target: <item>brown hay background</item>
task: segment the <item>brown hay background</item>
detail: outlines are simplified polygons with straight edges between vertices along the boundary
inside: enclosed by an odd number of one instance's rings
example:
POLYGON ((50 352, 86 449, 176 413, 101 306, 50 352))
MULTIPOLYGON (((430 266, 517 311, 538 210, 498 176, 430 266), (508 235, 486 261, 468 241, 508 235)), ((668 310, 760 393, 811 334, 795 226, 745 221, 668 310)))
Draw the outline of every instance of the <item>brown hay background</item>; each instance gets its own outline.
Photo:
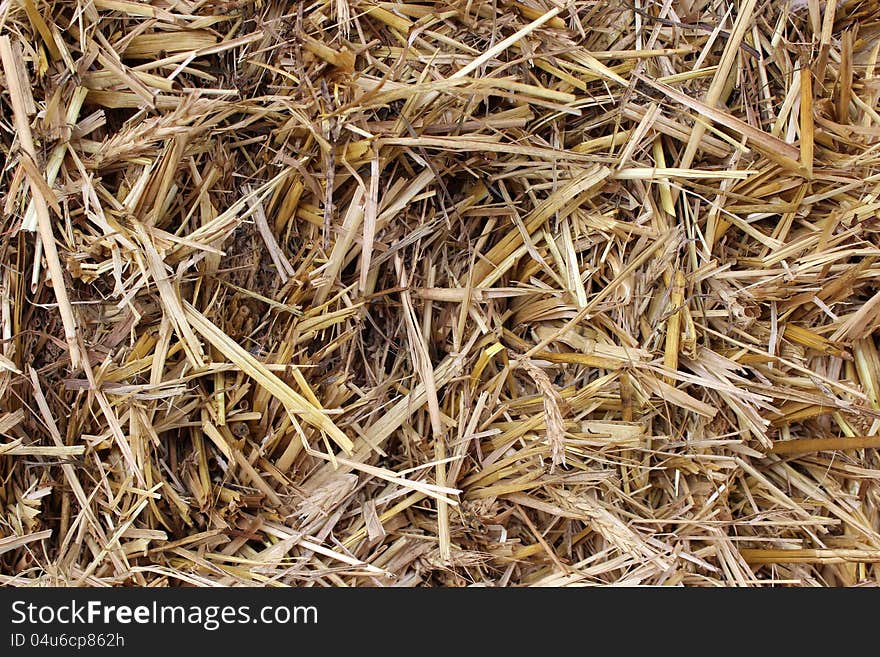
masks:
POLYGON ((6 585, 526 586, 624 583, 658 585, 848 585, 877 583, 880 557, 880 364, 875 335, 880 324, 878 211, 880 207, 880 7, 875 0, 772 0, 379 2, 370 0, 260 1, 4 0, 0 5, 2 140, 0 282, 0 583, 6 585))

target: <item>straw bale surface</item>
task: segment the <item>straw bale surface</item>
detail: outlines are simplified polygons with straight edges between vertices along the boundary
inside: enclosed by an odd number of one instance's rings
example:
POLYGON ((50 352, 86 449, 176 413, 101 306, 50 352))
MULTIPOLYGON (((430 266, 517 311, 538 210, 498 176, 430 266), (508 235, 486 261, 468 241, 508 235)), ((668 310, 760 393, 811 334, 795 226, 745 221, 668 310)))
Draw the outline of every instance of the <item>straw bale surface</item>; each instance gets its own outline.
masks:
POLYGON ((876 0, 466 0, 397 2, 373 0, 1 0, 0 5, 0 208, 0 586, 256 586, 867 585, 880 581, 880 359, 876 335, 880 326, 880 6, 876 0))

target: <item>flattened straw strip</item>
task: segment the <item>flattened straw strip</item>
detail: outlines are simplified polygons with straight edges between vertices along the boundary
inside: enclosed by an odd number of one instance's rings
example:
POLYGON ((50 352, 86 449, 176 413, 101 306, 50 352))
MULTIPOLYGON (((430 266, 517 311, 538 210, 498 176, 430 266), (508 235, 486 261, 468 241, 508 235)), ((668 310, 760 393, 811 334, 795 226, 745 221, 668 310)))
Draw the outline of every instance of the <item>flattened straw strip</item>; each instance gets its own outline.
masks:
POLYGON ((831 564, 854 563, 880 563, 880 550, 867 548, 863 549, 750 549, 744 548, 739 550, 740 556, 748 563, 753 565, 772 564, 831 564))
POLYGON ((18 409, 18 410, 10 413, 6 413, 0 416, 0 434, 7 434, 13 428, 22 422, 25 418, 25 413, 23 409, 18 409))
POLYGON ((378 153, 371 158, 370 165, 370 174, 368 192, 365 202, 363 233, 363 246, 361 250, 359 287, 362 292, 367 291, 369 272, 377 225, 379 197, 379 177, 380 167, 378 153))
POLYGON ((0 456, 40 456, 62 458, 67 458, 82 455, 85 451, 85 446, 56 447, 46 446, 29 446, 21 445, 21 439, 8 444, 0 444, 0 456))
POLYGON ((52 536, 53 530, 49 529, 21 536, 14 535, 0 538, 0 555, 33 542, 46 539, 52 536))
POLYGON ((775 442, 768 452, 773 454, 789 456, 824 451, 839 451, 873 448, 880 448, 880 436, 857 436, 851 437, 807 438, 800 438, 775 442))

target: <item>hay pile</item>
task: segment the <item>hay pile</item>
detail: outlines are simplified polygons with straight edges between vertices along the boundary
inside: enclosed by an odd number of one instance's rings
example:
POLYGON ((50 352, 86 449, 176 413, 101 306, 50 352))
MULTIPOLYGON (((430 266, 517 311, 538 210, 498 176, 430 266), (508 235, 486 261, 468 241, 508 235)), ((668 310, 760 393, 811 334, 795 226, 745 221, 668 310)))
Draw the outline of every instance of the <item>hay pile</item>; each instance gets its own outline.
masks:
POLYGON ((880 6, 876 0, 667 1, 571 0, 378 1, 4 0, 0 5, 2 72, 2 239, 0 256, 0 584, 133 585, 503 586, 632 583, 659 585, 847 585, 877 582, 880 575, 880 360, 875 335, 880 324, 880 61, 880 6))

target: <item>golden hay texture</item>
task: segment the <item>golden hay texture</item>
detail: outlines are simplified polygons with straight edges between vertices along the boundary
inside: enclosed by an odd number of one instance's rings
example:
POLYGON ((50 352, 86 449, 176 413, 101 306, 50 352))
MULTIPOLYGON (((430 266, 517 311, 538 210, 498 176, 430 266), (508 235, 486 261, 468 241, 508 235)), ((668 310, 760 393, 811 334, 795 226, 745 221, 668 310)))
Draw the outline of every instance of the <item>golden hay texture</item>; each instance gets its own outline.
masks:
POLYGON ((880 4, 875 0, 465 0, 447 1, 1 0, 2 134, 0 293, 0 585, 535 586, 611 584, 836 586, 880 582, 880 358, 875 335, 880 327, 880 61, 880 4))

